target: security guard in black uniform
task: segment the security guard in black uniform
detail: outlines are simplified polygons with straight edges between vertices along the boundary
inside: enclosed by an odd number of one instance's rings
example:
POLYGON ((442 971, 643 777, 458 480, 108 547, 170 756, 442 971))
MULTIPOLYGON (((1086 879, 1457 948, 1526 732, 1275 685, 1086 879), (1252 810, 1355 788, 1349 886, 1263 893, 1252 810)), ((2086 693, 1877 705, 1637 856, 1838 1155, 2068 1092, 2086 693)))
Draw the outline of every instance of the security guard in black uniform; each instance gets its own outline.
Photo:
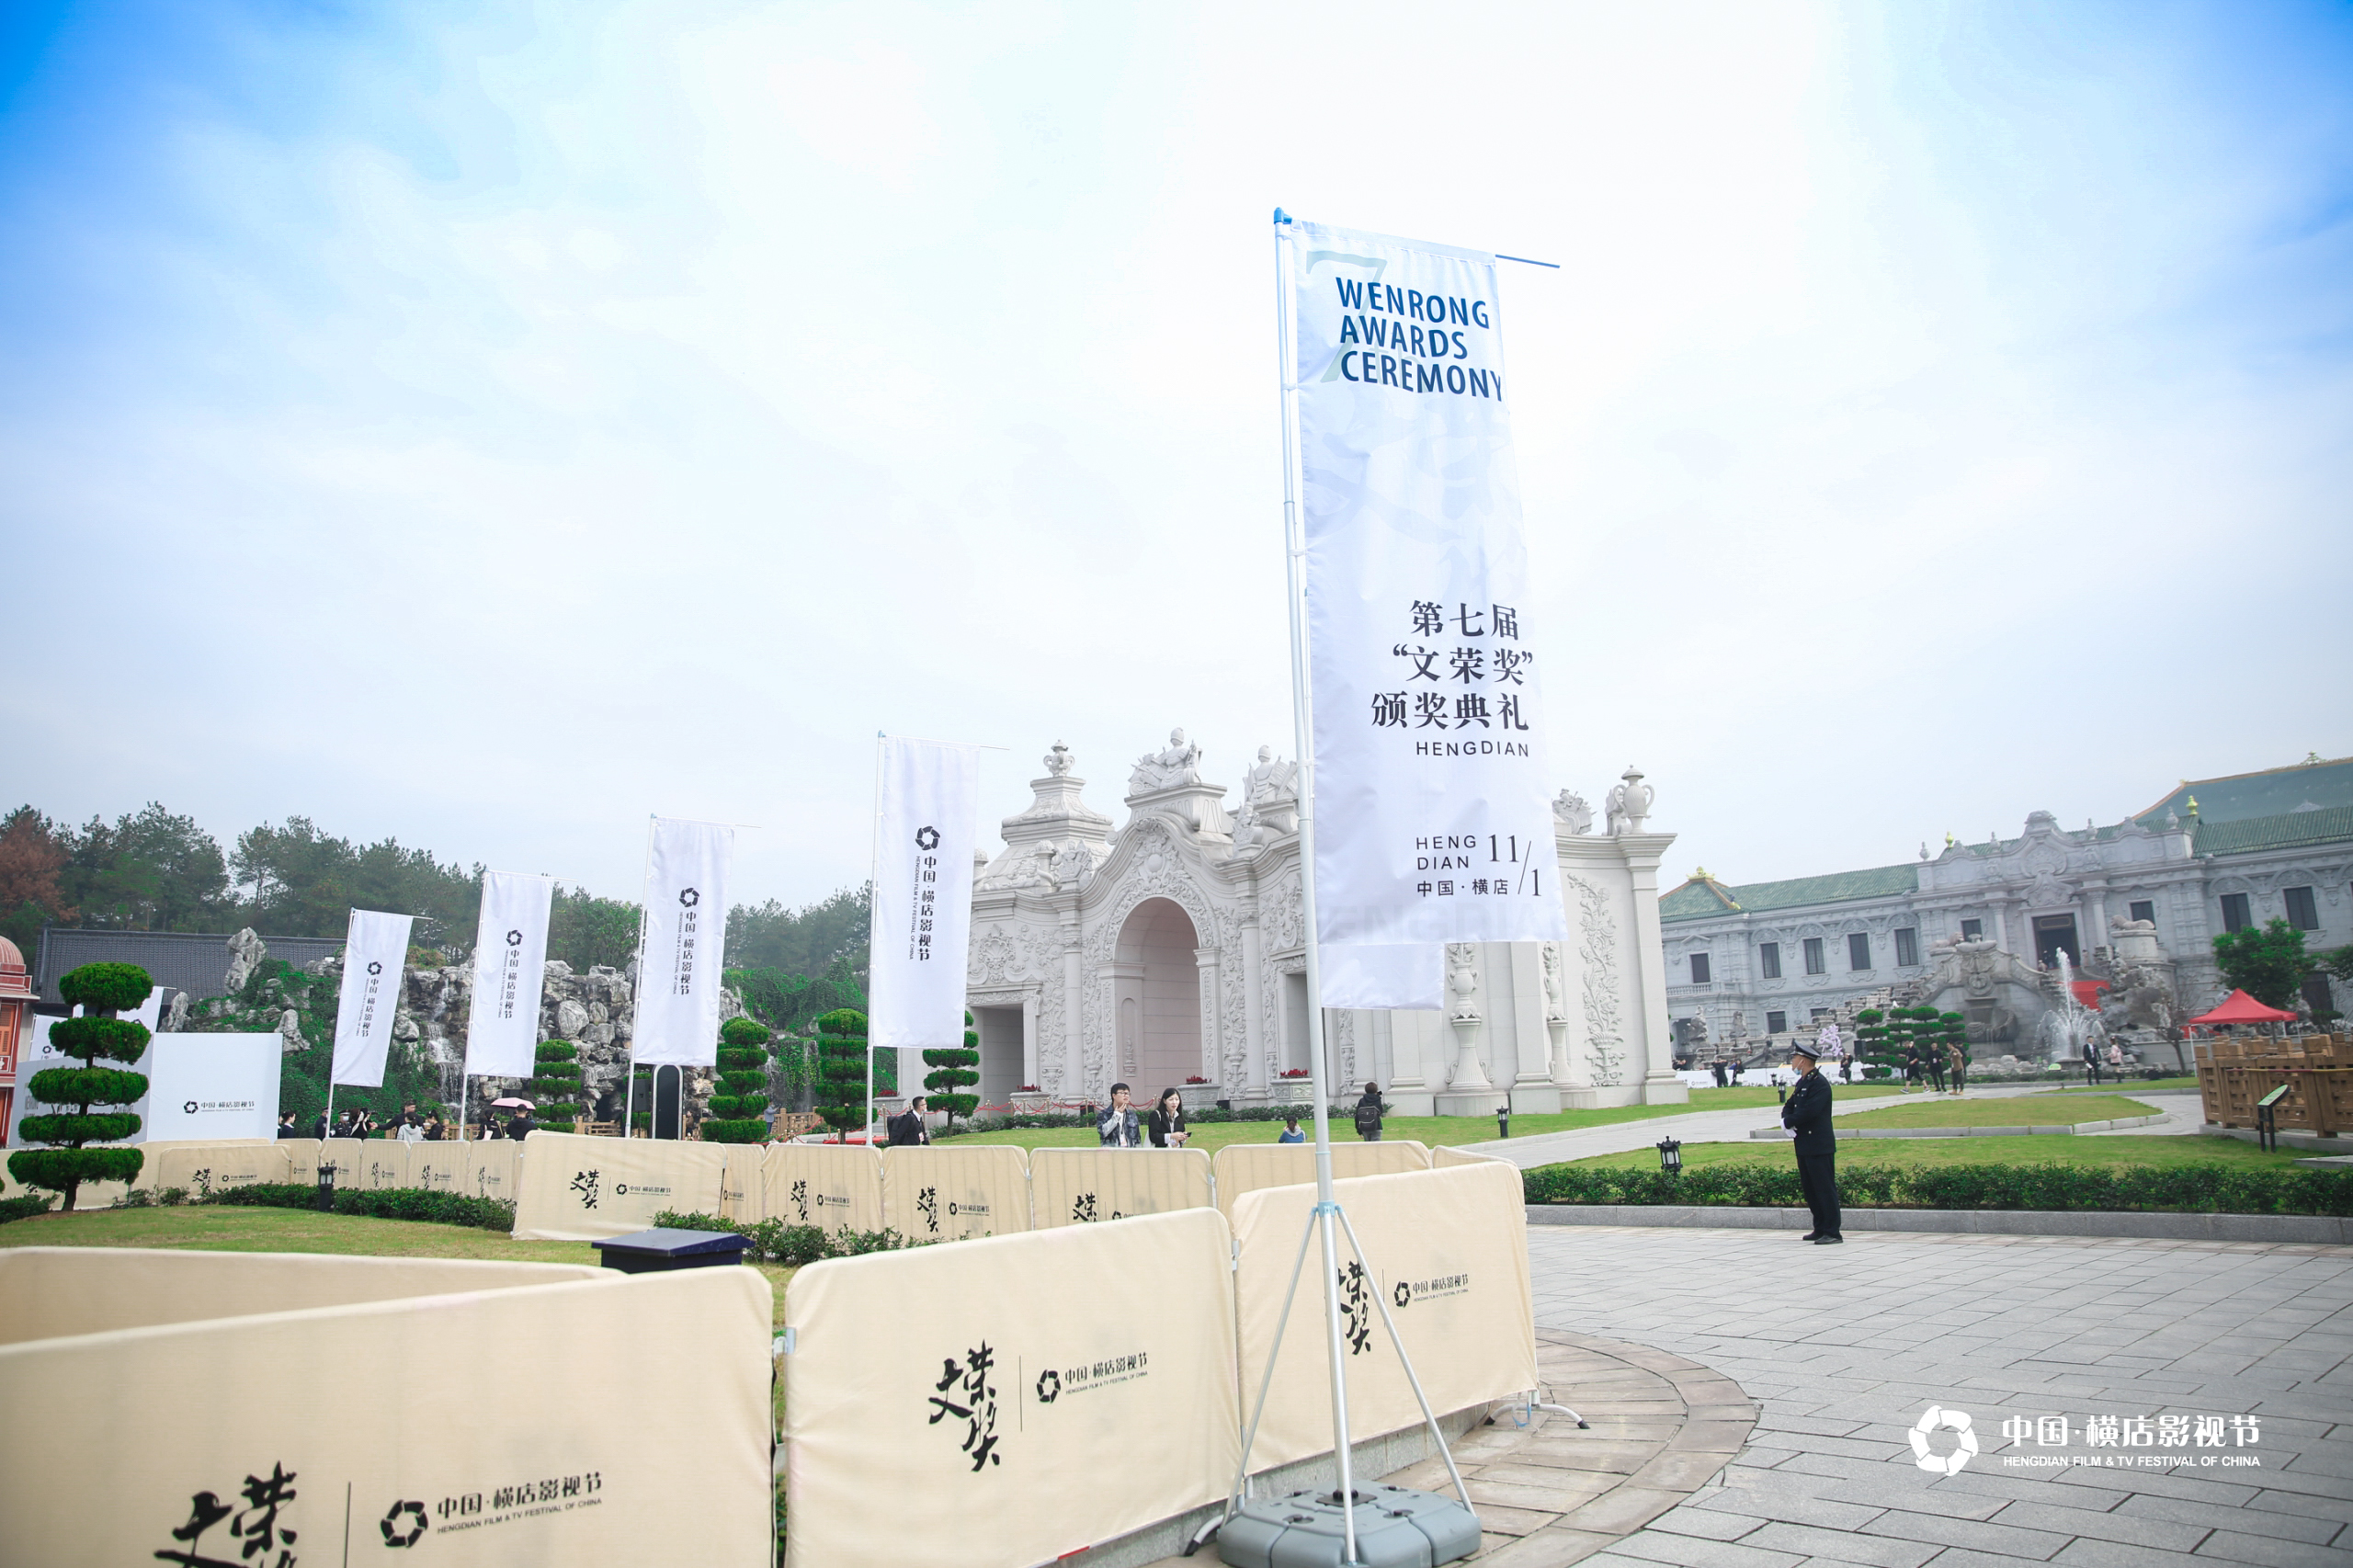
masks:
POLYGON ((1835 1175, 1835 1134, 1832 1128, 1832 1090, 1828 1080, 1816 1070, 1816 1060, 1809 1048, 1801 1045, 1792 1051, 1790 1065, 1799 1072, 1797 1085, 1782 1108, 1782 1124, 1795 1133, 1794 1147, 1802 1191, 1813 1217, 1814 1229, 1802 1239, 1820 1244, 1842 1243, 1841 1216, 1835 1175))

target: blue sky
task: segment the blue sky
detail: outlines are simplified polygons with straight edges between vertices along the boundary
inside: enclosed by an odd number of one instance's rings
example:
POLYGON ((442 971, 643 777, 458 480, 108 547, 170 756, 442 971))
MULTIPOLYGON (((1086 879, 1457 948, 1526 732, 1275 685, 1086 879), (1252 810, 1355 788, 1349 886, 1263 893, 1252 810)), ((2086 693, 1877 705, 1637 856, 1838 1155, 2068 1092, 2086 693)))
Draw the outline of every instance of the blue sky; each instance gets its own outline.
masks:
POLYGON ((2353 9, 2343 6, 15 6, 0 27, 0 509, 17 653, 0 701, 0 793, 75 819, 161 799, 227 837, 283 814, 626 893, 648 811, 747 822, 738 888, 798 903, 864 876, 874 730, 991 741, 983 813, 1017 811, 1044 747, 1064 738, 1109 810, 1132 757, 1183 723, 1229 783, 1262 741, 1287 751, 1267 210, 1562 261, 1505 278, 1531 562, 1550 612, 1553 770, 1593 800, 1631 760, 1653 777, 1671 869, 1756 881, 1904 859, 1922 839, 2015 830, 2030 809, 2112 822, 2188 778, 2353 752, 2353 635, 2341 605, 2353 543, 2353 9))

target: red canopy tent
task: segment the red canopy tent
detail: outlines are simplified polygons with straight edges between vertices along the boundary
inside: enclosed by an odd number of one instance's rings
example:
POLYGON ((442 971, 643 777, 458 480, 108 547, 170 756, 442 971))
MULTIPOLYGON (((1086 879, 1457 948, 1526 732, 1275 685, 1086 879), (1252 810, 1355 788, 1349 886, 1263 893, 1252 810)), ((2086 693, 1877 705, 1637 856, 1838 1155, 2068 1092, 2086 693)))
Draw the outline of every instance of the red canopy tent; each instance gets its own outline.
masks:
POLYGON ((2188 1020, 2189 1026, 2215 1026, 2232 1024, 2293 1021, 2298 1015, 2261 1004, 2243 990, 2234 990, 2223 1002, 2202 1016, 2188 1020))

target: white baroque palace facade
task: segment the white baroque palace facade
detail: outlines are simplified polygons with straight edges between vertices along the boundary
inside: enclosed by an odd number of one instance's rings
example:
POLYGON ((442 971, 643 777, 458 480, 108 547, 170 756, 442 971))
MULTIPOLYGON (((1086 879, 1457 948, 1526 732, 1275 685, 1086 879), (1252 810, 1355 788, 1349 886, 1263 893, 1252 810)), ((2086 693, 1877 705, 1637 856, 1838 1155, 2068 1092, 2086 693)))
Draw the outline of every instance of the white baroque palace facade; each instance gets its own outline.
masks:
MULTIPOLYGON (((2211 947, 2214 937, 2280 918, 2305 933, 2308 952, 2353 943, 2353 759, 2312 758, 2300 765, 2182 783, 2154 804, 2111 825, 2065 829, 2046 811, 2030 813, 2020 835, 1969 844, 1948 835, 1940 853, 1923 844, 1915 862, 1782 881, 1733 885, 1699 871, 1662 899, 1669 1000, 1685 1050, 1699 1060, 1778 1053, 1822 1017, 1843 1016, 1868 1003, 1927 1003, 1967 1016, 1978 1051, 2038 1056, 2050 1048, 2041 1018, 2059 999, 2061 969, 2099 995, 2109 1025, 2162 1030, 2211 1006, 2222 994, 2211 947)), ((2313 1008, 2353 1006, 2316 975, 2304 993, 2313 1008)))
MULTIPOLYGON (((1086 805, 1070 752, 1056 744, 1027 809, 1003 820, 1004 851, 976 866, 967 996, 980 1039, 981 1101, 1000 1106, 1020 1095, 1100 1102, 1115 1080, 1133 1085, 1140 1101, 1175 1085, 1194 1103, 1304 1100, 1308 1028, 1295 765, 1261 747, 1230 809, 1227 786, 1203 781, 1200 751, 1179 733, 1133 766, 1121 824, 1086 805)), ((1688 1093, 1672 1072, 1657 900, 1657 865, 1674 836, 1643 831, 1651 793, 1633 771, 1612 793, 1608 831, 1592 833, 1592 812, 1566 790, 1555 809, 1558 859, 1574 941, 1456 945, 1448 949, 1446 1006, 1438 1011, 1325 1010, 1326 1064, 1336 1098, 1351 1098, 1372 1080, 1401 1114, 1489 1114, 1506 1102, 1521 1111, 1681 1100, 1688 1093)))

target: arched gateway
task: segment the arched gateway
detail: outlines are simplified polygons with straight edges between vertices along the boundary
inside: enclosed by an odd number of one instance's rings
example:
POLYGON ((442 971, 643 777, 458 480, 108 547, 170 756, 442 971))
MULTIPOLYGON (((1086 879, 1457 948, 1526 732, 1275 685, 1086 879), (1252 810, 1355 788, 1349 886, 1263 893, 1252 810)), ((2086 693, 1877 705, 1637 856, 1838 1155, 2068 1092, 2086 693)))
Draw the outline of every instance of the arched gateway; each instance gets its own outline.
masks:
MULTIPOLYGON (((967 994, 980 1039, 983 1104, 1100 1103, 1113 1081, 1127 1080, 1143 1101, 1168 1085, 1186 1087, 1188 1103, 1305 1101, 1306 1082, 1283 1075, 1308 1063, 1295 767, 1262 746, 1230 809, 1226 786, 1203 781, 1200 749, 1179 731, 1133 766, 1121 824, 1086 805, 1068 749, 1055 745, 1028 808, 1002 822, 1005 850, 976 869, 967 994)), ((1656 865, 1672 836, 1625 830, 1592 835, 1589 814, 1565 792, 1554 824, 1562 884, 1574 941, 1458 948, 1454 971, 1469 980, 1446 1012, 1326 1010, 1326 1067, 1338 1097, 1373 1078, 1403 1113, 1490 1111, 1506 1099, 1521 1110, 1679 1100, 1685 1092, 1672 1073, 1655 909, 1656 865)))

